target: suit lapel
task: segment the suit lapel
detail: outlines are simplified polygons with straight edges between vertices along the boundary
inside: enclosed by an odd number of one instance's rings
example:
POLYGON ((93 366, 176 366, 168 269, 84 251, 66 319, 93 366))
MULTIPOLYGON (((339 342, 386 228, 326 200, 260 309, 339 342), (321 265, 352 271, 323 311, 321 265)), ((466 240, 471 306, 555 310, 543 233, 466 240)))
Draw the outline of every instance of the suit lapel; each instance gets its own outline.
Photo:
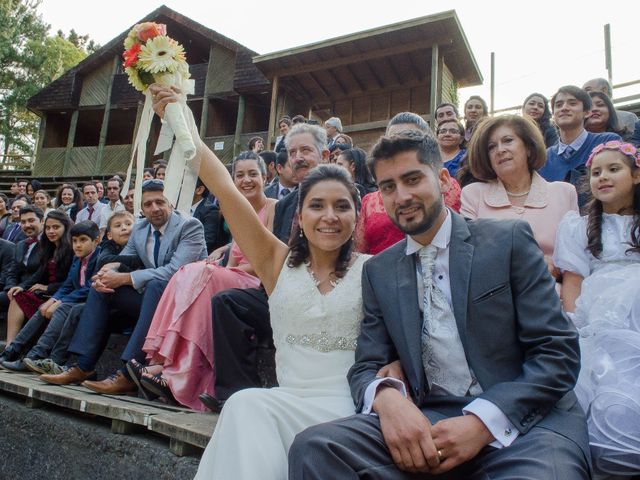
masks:
POLYGON ((406 239, 402 244, 397 264, 397 287, 396 296, 400 313, 400 326, 404 332, 398 336, 406 341, 406 349, 409 353, 411 360, 410 367, 414 372, 405 372, 413 385, 422 390, 424 383, 424 372, 422 364, 422 349, 421 340, 422 316, 419 308, 415 260, 413 255, 406 255, 406 239))
POLYGON ((454 314, 458 330, 465 352, 468 352, 466 333, 467 308, 470 278, 474 247, 465 241, 470 237, 470 233, 465 221, 458 215, 451 213, 452 217, 452 232, 450 244, 449 259, 449 266, 452 301, 454 314))

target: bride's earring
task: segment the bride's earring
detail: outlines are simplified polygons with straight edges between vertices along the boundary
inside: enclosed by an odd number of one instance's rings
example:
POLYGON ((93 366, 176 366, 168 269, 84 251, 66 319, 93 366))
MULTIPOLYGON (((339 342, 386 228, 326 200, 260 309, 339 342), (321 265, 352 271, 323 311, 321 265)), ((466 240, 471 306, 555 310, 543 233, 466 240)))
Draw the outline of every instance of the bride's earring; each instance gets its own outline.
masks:
POLYGON ((300 238, 304 238, 304 233, 301 227, 300 230, 299 234, 300 238))

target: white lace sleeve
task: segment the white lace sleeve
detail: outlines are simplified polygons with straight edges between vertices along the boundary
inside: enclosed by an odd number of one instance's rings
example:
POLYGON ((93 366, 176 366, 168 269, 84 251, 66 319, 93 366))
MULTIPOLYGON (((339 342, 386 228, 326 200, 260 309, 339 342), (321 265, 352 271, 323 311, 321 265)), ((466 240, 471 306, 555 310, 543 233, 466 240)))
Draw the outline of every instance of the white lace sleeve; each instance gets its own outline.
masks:
POLYGON ((590 254, 587 248, 587 217, 580 217, 577 212, 569 211, 563 218, 559 225, 556 236, 555 248, 553 258, 554 264, 563 271, 569 271, 580 275, 584 278, 588 277, 590 273, 590 254))

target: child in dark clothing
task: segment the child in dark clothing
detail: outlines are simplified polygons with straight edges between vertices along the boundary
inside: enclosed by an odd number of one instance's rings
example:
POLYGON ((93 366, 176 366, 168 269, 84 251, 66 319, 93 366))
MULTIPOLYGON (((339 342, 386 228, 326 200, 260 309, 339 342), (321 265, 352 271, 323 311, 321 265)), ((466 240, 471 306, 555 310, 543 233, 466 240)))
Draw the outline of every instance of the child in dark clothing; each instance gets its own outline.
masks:
MULTIPOLYGON (((84 307, 85 294, 83 302, 72 307, 61 329, 49 326, 39 341, 30 353, 34 352, 40 359, 32 360, 28 354, 24 361, 26 367, 33 372, 43 374, 56 374, 62 372, 68 357, 67 349, 75 331, 84 307), (47 348, 51 343, 50 337, 55 343, 52 348, 47 348), (43 349, 39 347, 42 342, 43 349)), ((89 287, 91 284, 91 277, 106 263, 110 262, 110 257, 119 253, 128 241, 134 222, 133 216, 124 210, 114 213, 109 219, 105 233, 105 240, 93 255, 96 257, 95 266, 88 277, 89 287)), ((133 267, 136 268, 136 262, 132 262, 133 267)))
POLYGON ((100 233, 96 224, 91 221, 83 221, 71 227, 70 234, 73 251, 75 256, 67 277, 63 284, 55 293, 29 320, 3 354, 4 357, 10 357, 0 363, 5 368, 18 371, 26 371, 29 363, 49 356, 51 350, 59 339, 61 331, 73 309, 77 306, 84 303, 91 287, 91 278, 96 270, 97 261, 100 251, 98 247, 100 233), (20 353, 33 342, 45 327, 48 320, 49 324, 36 345, 29 351, 24 359, 19 360, 20 353))

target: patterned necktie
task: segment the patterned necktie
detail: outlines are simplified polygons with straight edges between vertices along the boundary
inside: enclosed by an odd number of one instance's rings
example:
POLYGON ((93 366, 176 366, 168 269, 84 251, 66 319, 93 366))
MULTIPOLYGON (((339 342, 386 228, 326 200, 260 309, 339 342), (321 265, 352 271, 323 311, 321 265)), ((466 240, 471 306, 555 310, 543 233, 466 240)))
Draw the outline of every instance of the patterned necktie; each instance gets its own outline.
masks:
POLYGON ((290 189, 286 188, 283 188, 280 193, 280 198, 284 198, 286 196, 290 193, 290 189))
POLYGON ((429 245, 422 248, 419 252, 422 270, 422 276, 424 287, 423 308, 422 353, 423 364, 429 384, 432 389, 434 384, 449 393, 458 396, 465 396, 469 390, 473 380, 466 359, 463 347, 459 335, 454 315, 443 292, 433 282, 433 274, 437 252, 437 247, 429 245))
POLYGON ((154 263, 157 268, 159 265, 158 260, 159 262, 159 253, 161 241, 161 233, 158 229, 153 231, 154 239, 154 247, 153 251, 154 263))
POLYGON ((92 216, 94 212, 94 208, 93 206, 89 206, 88 209, 88 214, 89 212, 88 219, 88 220, 92 220, 92 216))
POLYGON ((575 149, 569 145, 570 146, 567 146, 562 155, 565 159, 569 159, 573 154, 575 151, 575 149))

